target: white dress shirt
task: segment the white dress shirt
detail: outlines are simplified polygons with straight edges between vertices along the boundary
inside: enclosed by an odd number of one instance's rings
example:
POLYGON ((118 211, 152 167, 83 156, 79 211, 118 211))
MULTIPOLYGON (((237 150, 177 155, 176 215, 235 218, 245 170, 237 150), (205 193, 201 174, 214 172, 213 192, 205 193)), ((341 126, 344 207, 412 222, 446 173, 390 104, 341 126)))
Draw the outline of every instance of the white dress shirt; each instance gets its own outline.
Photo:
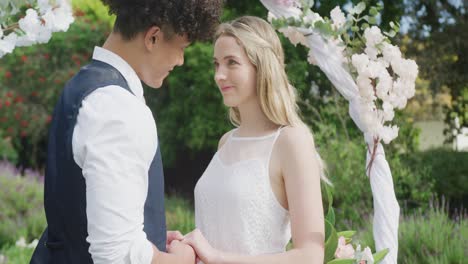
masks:
POLYGON ((152 113, 145 103, 141 81, 129 64, 116 54, 103 48, 95 47, 92 58, 109 64, 118 70, 125 78, 133 94, 121 87, 113 85, 103 87, 96 90, 83 100, 74 130, 72 142, 74 160, 81 167, 86 184, 86 209, 88 225, 88 235, 87 240, 90 244, 89 251, 95 264, 107 263, 136 264, 151 264, 153 253, 152 245, 143 230, 144 214, 144 206, 148 189, 148 172, 157 149, 157 133, 156 126, 152 113))

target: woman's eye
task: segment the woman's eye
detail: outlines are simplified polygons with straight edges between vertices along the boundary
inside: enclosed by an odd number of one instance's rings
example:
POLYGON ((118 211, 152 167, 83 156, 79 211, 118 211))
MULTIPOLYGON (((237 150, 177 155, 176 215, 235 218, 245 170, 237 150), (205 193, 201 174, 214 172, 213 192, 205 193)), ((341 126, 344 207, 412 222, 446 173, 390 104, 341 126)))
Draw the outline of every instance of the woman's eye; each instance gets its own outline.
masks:
POLYGON ((233 60, 229 60, 228 63, 228 65, 232 65, 239 64, 237 62, 233 60))

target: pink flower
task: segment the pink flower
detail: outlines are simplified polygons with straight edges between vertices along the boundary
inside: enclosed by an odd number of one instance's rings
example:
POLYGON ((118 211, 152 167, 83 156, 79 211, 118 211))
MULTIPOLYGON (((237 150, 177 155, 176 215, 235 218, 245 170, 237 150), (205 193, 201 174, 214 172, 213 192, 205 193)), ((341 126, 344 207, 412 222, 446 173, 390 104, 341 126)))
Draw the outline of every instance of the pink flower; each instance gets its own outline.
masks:
POLYGON ((353 246, 350 244, 346 244, 346 241, 344 237, 342 236, 340 236, 338 241, 338 245, 337 249, 335 253, 335 257, 338 259, 350 258, 354 258, 354 254, 355 252, 353 246))

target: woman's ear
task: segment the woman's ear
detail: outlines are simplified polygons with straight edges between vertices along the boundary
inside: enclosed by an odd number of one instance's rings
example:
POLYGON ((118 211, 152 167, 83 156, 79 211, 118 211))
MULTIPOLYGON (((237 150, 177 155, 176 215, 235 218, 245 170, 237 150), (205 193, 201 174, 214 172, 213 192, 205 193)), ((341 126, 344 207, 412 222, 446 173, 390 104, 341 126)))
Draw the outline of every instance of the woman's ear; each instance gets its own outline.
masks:
POLYGON ((146 32, 144 36, 144 40, 145 46, 149 51, 153 50, 153 49, 157 43, 160 38, 162 33, 160 28, 156 26, 151 26, 146 32))

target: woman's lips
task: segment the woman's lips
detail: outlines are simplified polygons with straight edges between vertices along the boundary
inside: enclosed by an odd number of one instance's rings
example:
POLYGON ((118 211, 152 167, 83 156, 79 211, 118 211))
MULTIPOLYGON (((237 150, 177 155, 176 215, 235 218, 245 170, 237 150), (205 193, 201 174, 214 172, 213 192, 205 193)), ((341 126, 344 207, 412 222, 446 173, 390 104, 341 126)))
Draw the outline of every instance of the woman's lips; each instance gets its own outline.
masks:
POLYGON ((221 86, 221 91, 224 92, 225 92, 233 88, 232 86, 223 86, 222 88, 221 86))

